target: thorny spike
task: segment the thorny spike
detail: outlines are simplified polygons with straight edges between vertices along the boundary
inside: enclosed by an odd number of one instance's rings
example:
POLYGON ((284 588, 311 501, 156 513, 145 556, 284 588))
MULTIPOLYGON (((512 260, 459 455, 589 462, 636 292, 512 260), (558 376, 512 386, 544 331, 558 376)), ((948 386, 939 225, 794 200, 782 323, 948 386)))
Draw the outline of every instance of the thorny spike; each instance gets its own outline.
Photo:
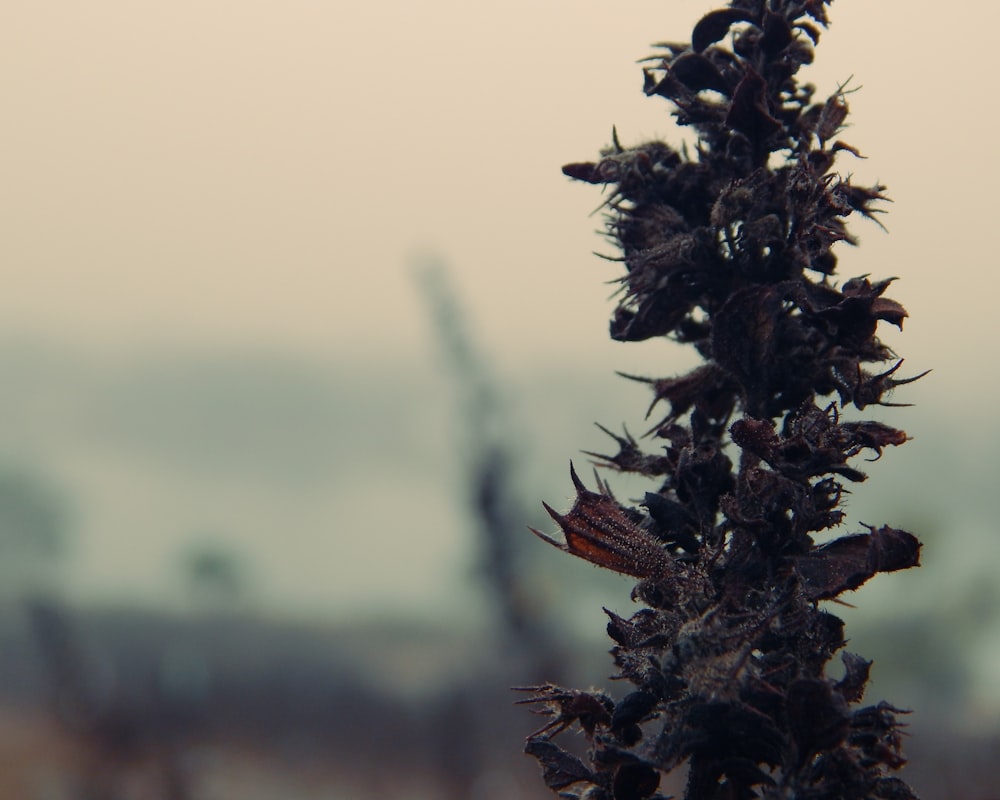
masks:
POLYGON ((612 132, 612 140, 615 153, 621 153, 625 151, 621 144, 619 138, 616 126, 613 125, 612 132))
POLYGON ((565 515, 543 506, 562 531, 564 542, 534 530, 537 536, 580 559, 637 579, 632 598, 644 606, 630 616, 607 612, 618 679, 631 688, 616 702, 602 694, 545 685, 530 689, 553 719, 530 737, 525 750, 540 762, 547 786, 562 796, 647 800, 658 797, 660 775, 686 767, 686 800, 763 797, 914 800, 914 794, 892 772, 901 765, 899 712, 887 703, 860 708, 870 664, 859 656, 844 655, 844 678, 831 678, 826 665, 845 646, 844 623, 829 610, 877 574, 918 565, 920 546, 913 534, 885 525, 816 542, 816 536, 844 523, 844 482, 865 479, 853 460, 907 442, 907 433, 875 421, 846 421, 838 406, 890 405, 884 395, 927 374, 897 380, 902 358, 876 376, 864 371, 897 358, 874 334, 884 321, 901 329, 908 312, 885 294, 895 278, 872 282, 866 274, 838 284, 837 243, 857 244, 846 223, 852 213, 880 223, 885 187, 856 185, 833 169, 842 150, 861 158, 858 148, 839 139, 849 113, 847 82, 824 101, 797 71, 812 61, 831 0, 792 2, 736 0, 698 20, 688 45, 665 42, 656 56, 643 60, 644 93, 669 102, 678 123, 693 130, 694 146, 649 142, 624 146, 616 129, 596 160, 564 166, 569 177, 602 187, 607 235, 620 249, 618 284, 609 334, 621 343, 662 339, 693 345, 704 363, 687 373, 663 380, 618 373, 654 389, 647 416, 663 400, 670 411, 651 431, 662 454, 645 453, 624 425, 622 435, 597 424, 620 448, 615 456, 584 451, 602 467, 641 475, 654 481, 635 508, 620 504, 595 468, 596 489, 589 492, 570 463, 576 501, 565 515), (587 761, 558 748, 553 739, 573 724, 588 738, 587 761))

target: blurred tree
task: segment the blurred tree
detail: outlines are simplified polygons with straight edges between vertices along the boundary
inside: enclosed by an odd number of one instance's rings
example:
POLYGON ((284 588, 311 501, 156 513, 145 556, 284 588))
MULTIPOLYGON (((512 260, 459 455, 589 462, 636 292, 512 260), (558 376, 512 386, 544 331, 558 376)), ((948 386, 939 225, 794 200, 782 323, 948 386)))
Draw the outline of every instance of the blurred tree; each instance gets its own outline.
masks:
POLYGON ((247 585, 247 577, 242 558, 235 552, 222 545, 208 541, 201 541, 187 552, 183 560, 184 577, 198 611, 232 611, 244 601, 247 585))

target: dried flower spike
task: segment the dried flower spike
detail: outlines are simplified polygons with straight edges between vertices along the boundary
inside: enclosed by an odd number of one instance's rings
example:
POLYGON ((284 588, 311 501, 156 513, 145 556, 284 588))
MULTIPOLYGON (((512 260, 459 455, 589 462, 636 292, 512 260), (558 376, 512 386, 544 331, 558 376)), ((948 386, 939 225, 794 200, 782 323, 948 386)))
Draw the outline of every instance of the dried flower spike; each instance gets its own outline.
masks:
POLYGON ((608 611, 617 677, 633 685, 622 698, 548 685, 525 689, 550 721, 529 737, 525 750, 540 762, 546 784, 561 796, 605 800, 657 798, 662 775, 687 764, 686 800, 745 798, 839 800, 916 796, 893 772, 902 765, 900 711, 885 702, 861 706, 871 663, 842 651, 843 676, 835 681, 825 668, 845 643, 843 622, 819 604, 856 589, 875 575, 918 565, 920 544, 911 533, 884 524, 817 544, 813 534, 842 525, 844 484, 867 479, 857 462, 907 442, 907 433, 874 420, 844 421, 842 407, 886 405, 892 391, 922 376, 896 377, 902 361, 875 335, 882 322, 901 328, 908 312, 885 294, 894 280, 859 277, 837 283, 835 245, 856 243, 845 222, 852 213, 872 220, 885 196, 883 186, 858 186, 833 170, 838 159, 859 157, 856 148, 838 139, 849 111, 843 85, 825 100, 797 78, 828 23, 827 0, 735 0, 696 23, 689 44, 663 43, 660 54, 646 60, 644 93, 669 100, 678 124, 693 127, 698 139, 693 152, 656 141, 625 148, 616 133, 597 161, 564 166, 570 178, 607 187, 607 233, 622 251, 621 293, 610 324, 611 337, 626 342, 662 337, 694 346, 705 362, 687 375, 639 379, 654 392, 649 412, 664 400, 670 409, 648 433, 659 446, 646 453, 627 431, 621 437, 602 428, 618 445, 618 453, 594 456, 600 465, 656 481, 637 509, 624 506, 598 478, 598 491, 589 491, 571 468, 577 499, 565 515, 544 506, 563 532, 563 541, 534 530, 544 540, 593 564, 639 579, 632 596, 646 605, 628 619, 608 611), (574 725, 589 739, 588 763, 558 746, 552 738, 574 725))

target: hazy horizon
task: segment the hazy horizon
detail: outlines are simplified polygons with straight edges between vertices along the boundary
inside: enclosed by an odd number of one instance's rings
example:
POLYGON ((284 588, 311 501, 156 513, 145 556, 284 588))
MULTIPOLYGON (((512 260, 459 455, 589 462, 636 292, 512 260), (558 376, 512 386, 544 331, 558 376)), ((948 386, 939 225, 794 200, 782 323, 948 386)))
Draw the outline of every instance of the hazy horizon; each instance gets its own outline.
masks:
MULTIPOLYGON (((468 4, 450 0, 370 5, 256 0, 151 4, 98 0, 92 3, 16 4, 7 9, 0 69, 8 145, 1 154, 4 290, 0 295, 1 463, 66 498, 66 584, 77 596, 119 603, 185 603, 182 557, 201 541, 234 549, 244 560, 250 602, 277 613, 356 618, 402 612, 433 617, 477 609, 470 573, 473 546, 461 507, 455 397, 415 275, 427 260, 446 263, 476 342, 500 381, 524 446, 521 473, 529 509, 569 503, 568 459, 607 444, 592 422, 641 431, 649 394, 612 374, 615 370, 658 377, 684 372, 692 357, 662 341, 624 347, 606 335, 617 265, 598 259, 601 192, 562 176, 561 164, 593 158, 616 130, 626 145, 654 138, 682 141, 665 101, 643 97, 640 65, 656 41, 683 39, 713 3, 698 1, 468 4)), ((928 539, 918 577, 883 576, 872 590, 874 616, 991 584, 1000 549, 993 531, 991 482, 1000 430, 994 421, 994 184, 998 176, 992 57, 1000 3, 957 9, 954 19, 897 4, 835 3, 807 77, 823 97, 846 85, 852 114, 841 137, 866 157, 839 156, 838 169, 861 183, 887 184, 886 233, 867 219, 849 220, 861 247, 839 247, 839 276, 899 277, 889 293, 911 312, 903 333, 884 332, 906 362, 901 374, 935 371, 895 397, 916 409, 872 409, 872 418, 897 419, 916 441, 887 453, 849 500, 850 527, 901 520, 928 539)), ((589 565, 564 565, 555 552, 538 556, 540 567, 586 585, 589 565)), ((977 652, 1000 652, 1000 630, 987 615, 977 652)))

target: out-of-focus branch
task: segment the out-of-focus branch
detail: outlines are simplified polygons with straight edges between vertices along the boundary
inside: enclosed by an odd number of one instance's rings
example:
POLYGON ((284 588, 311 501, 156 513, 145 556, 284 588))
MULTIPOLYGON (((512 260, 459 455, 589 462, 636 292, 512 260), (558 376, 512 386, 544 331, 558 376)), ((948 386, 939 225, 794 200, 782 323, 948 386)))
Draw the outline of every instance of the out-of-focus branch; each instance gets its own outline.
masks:
POLYGON ((453 375, 460 406, 460 454, 465 466, 464 494, 478 531, 479 569, 491 593, 496 610, 509 642, 525 655, 551 662, 551 647, 542 633, 544 622, 536 603, 528 608, 530 591, 525 579, 526 572, 519 563, 525 523, 529 516, 515 483, 517 456, 515 426, 505 412, 500 389, 483 356, 477 349, 443 265, 434 262, 422 264, 418 272, 420 287, 427 303, 441 350, 453 375))

